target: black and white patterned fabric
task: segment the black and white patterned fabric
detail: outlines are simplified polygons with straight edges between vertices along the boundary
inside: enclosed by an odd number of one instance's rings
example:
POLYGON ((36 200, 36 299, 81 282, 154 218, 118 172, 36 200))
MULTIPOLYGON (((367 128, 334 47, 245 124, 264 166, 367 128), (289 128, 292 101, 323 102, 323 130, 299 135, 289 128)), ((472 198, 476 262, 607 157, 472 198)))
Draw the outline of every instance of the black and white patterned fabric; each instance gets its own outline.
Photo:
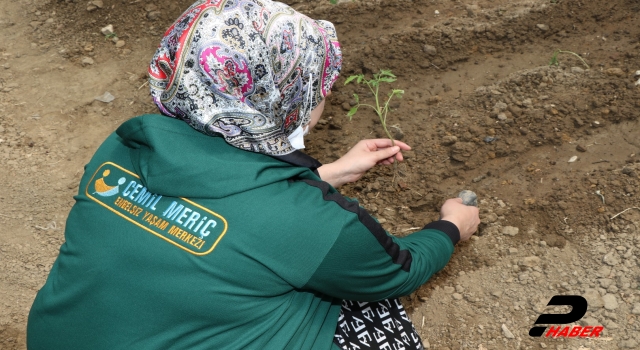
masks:
POLYGON ((422 341, 399 299, 387 299, 382 301, 372 302, 343 301, 334 339, 335 344, 344 350, 357 350, 361 349, 376 350, 405 350, 423 349, 422 341))

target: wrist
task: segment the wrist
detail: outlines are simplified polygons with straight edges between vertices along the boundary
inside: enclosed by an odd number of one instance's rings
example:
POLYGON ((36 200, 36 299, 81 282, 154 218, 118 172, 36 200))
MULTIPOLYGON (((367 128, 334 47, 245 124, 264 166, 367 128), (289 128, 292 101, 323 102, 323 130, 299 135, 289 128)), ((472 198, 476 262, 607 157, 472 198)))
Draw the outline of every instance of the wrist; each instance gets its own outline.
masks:
POLYGON ((326 182, 330 184, 335 188, 339 187, 348 182, 345 178, 344 174, 342 174, 341 167, 335 163, 338 161, 326 164, 325 164, 317 169, 321 179, 326 182))

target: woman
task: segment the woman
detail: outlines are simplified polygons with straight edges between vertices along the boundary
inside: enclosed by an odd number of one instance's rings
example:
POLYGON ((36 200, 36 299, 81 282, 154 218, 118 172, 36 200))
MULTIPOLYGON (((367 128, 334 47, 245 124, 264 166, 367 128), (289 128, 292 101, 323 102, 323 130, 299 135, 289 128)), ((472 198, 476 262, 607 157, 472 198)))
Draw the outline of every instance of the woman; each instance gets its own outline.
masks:
POLYGON ((356 203, 341 196, 334 188, 360 178, 371 166, 403 160, 400 151, 410 147, 400 142, 393 148, 388 140, 363 140, 336 162, 324 165, 300 152, 304 135, 320 119, 325 99, 338 76, 342 57, 332 24, 312 20, 279 3, 266 0, 208 0, 195 3, 168 30, 149 68, 152 96, 163 115, 146 115, 129 120, 105 141, 88 164, 65 229, 66 242, 30 312, 27 336, 29 349, 347 349, 366 344, 371 348, 421 348, 421 343, 397 298, 412 292, 446 264, 458 239, 468 239, 478 226, 477 208, 466 207, 457 200, 448 200, 442 208, 442 220, 427 225, 425 229, 402 239, 391 236, 356 203))

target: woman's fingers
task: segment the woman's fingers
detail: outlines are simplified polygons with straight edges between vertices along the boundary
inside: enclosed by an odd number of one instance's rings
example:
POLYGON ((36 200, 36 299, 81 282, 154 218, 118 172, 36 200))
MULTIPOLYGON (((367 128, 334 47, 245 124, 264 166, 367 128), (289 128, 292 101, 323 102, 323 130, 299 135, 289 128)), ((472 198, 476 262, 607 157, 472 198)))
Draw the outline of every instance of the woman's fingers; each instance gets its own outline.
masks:
MULTIPOLYGON (((393 142, 389 139, 371 139, 367 140, 363 140, 369 144, 375 146, 375 150, 376 149, 391 147, 393 142)), ((396 140, 394 141, 396 146, 400 147, 401 150, 410 150, 411 148, 410 146, 403 142, 396 140)))

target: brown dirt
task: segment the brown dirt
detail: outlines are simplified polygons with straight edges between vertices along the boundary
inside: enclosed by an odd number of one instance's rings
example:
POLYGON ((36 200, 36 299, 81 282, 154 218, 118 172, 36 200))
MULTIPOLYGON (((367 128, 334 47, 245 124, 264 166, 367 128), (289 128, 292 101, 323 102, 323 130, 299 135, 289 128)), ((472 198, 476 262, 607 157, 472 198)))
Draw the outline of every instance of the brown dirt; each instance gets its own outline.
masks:
MULTIPOLYGON (((474 239, 459 246, 448 266, 406 300, 417 328, 432 349, 609 349, 640 348, 640 267, 640 210, 631 210, 611 220, 611 216, 629 207, 640 207, 640 89, 635 72, 640 69, 640 2, 636 0, 587 1, 565 0, 489 0, 467 1, 392 0, 343 2, 334 6, 325 1, 287 1, 303 13, 335 22, 344 53, 343 77, 336 85, 320 125, 311 133, 307 151, 325 163, 336 159, 361 138, 384 136, 372 111, 362 110, 349 123, 345 111, 354 103, 353 92, 369 99, 363 88, 342 84, 348 75, 390 69, 400 78, 392 86, 407 91, 395 104, 389 123, 397 126, 394 132, 413 147, 392 186, 393 168, 374 169, 359 182, 342 188, 344 194, 356 198, 394 234, 405 235, 437 217, 438 205, 464 188, 476 191, 480 198, 482 229, 474 239), (550 298, 557 294, 589 295, 590 309, 581 322, 605 325, 604 337, 594 340, 531 338, 527 332, 550 298), (559 66, 548 66, 555 49, 577 52, 588 62, 590 70, 571 54, 558 55, 559 66), (520 229, 514 237, 503 233, 508 226, 520 229), (515 335, 507 339, 502 324, 515 335)), ((88 12, 86 1, 3 1, 0 19, 0 206, 0 297, 0 349, 23 349, 26 317, 35 293, 41 287, 63 241, 64 223, 86 162, 103 139, 125 119, 154 110, 145 83, 146 66, 164 30, 191 2, 162 0, 156 2, 103 0, 103 7, 88 12), (99 32, 109 23, 125 45, 119 48, 99 32), (117 98, 109 104, 92 100, 107 90, 117 98)))

